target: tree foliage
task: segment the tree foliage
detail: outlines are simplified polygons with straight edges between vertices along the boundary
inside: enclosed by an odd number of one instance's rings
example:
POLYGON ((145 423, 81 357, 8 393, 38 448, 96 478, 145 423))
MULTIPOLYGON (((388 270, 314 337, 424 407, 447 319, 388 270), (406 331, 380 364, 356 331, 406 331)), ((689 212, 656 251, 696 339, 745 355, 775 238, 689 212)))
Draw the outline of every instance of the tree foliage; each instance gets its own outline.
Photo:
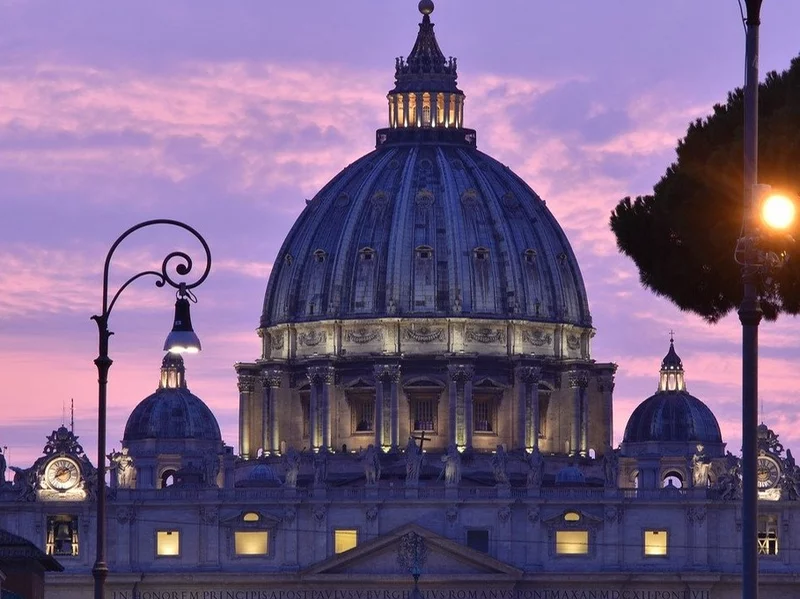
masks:
MULTIPOLYGON (((685 138, 678 142, 677 158, 654 187, 652 195, 623 198, 612 213, 610 223, 620 251, 630 257, 638 267, 642 285, 669 299, 683 310, 694 312, 711 322, 716 321, 738 306, 742 295, 741 272, 732 255, 741 232, 744 205, 743 192, 743 153, 744 109, 742 88, 728 94, 727 103, 713 106, 713 114, 690 124, 685 138)), ((798 55, 786 72, 770 72, 760 87, 759 126, 759 182, 769 184, 797 199, 800 191, 800 59, 798 55)), ((797 314, 800 310, 800 246, 782 238, 763 241, 765 245, 788 245, 789 259, 785 266, 762 277, 760 291, 765 317, 774 320, 779 313, 797 314)), ((796 239, 800 231, 797 227, 789 234, 796 239)))

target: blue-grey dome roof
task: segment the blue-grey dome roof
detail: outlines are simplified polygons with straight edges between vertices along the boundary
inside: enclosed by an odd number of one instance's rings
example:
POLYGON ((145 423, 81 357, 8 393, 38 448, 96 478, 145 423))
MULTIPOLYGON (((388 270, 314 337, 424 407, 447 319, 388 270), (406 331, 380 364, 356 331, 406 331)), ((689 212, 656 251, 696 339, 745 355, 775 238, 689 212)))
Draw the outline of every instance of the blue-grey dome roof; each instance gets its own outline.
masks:
POLYGON ((576 259, 563 231, 538 195, 509 168, 476 149, 476 132, 463 126, 464 93, 457 88, 457 59, 446 59, 438 44, 430 17, 432 2, 420 6, 423 17, 414 47, 406 59, 396 59, 395 86, 389 93, 389 127, 377 131, 377 148, 340 172, 310 201, 286 238, 271 272, 261 318, 262 328, 284 323, 336 319, 362 319, 386 316, 507 318, 591 326, 586 290, 576 259))
POLYGON ((221 441, 221 435, 218 423, 212 412, 201 399, 189 392, 185 383, 183 361, 179 355, 167 354, 162 364, 161 379, 158 390, 138 404, 129 417, 125 428, 123 440, 128 441, 151 439, 192 439, 212 441, 221 441))
POLYGON ((722 443, 722 438, 718 423, 713 413, 702 401, 685 391, 663 391, 657 393, 644 401, 635 409, 629 420, 625 429, 623 443, 653 442, 722 443))
POLYGON ((442 143, 389 145, 364 156, 341 172, 311 201, 292 228, 277 257, 268 284, 261 321, 263 327, 282 323, 332 319, 360 319, 381 316, 453 316, 498 317, 588 325, 592 324, 582 274, 566 236, 542 200, 519 177, 501 163, 471 147, 442 143))

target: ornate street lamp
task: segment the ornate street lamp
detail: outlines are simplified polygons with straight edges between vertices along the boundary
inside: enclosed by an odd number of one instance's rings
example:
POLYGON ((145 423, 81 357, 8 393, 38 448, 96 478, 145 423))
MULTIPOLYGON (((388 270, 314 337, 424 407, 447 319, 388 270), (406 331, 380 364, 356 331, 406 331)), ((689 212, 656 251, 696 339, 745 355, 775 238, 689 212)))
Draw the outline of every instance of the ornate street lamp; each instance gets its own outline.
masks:
POLYGON ((197 301, 191 290, 201 284, 208 276, 211 265, 211 256, 209 246, 200 234, 190 226, 176 220, 158 219, 140 223, 125 231, 112 245, 105 259, 103 279, 102 313, 91 318, 97 322, 99 334, 99 356, 94 362, 98 371, 98 424, 97 499, 96 514, 97 520, 96 561, 92 570, 94 581, 94 599, 105 599, 104 585, 108 574, 108 566, 106 562, 106 464, 106 417, 108 371, 112 363, 108 353, 108 342, 112 333, 108 328, 108 319, 119 296, 131 283, 145 276, 153 276, 157 287, 171 286, 177 290, 174 325, 165 342, 164 349, 173 352, 196 352, 200 350, 199 340, 192 329, 189 311, 189 301, 197 301), (192 234, 201 244, 205 252, 205 270, 196 281, 189 283, 175 281, 169 273, 173 263, 176 274, 183 278, 190 273, 193 267, 193 261, 189 255, 180 251, 173 251, 164 258, 160 271, 150 270, 139 272, 123 283, 109 301, 109 272, 112 256, 122 241, 135 231, 154 225, 166 225, 181 228, 192 234))

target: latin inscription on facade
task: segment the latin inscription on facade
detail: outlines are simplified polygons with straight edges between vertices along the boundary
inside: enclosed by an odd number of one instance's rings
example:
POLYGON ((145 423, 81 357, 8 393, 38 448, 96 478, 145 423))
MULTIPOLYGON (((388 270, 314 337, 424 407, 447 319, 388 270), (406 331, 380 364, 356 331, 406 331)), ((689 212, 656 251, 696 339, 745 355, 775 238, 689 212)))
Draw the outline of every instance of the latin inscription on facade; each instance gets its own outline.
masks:
MULTIPOLYGON (((713 599, 711 591, 684 589, 679 590, 611 589, 555 589, 540 588, 528 590, 494 590, 490 589, 474 590, 420 590, 423 599, 713 599)), ((245 590, 219 589, 221 590, 159 590, 113 591, 111 599, 410 599, 412 590, 279 590, 275 589, 245 590)))

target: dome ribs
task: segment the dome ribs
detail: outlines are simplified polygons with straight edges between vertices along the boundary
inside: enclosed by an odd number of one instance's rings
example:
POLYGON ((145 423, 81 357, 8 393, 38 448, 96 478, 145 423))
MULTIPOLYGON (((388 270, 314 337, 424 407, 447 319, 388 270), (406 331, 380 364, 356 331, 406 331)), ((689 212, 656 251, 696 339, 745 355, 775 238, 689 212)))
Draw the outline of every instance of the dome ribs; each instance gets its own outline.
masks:
POLYGON ((507 318, 588 326, 591 322, 582 277, 565 234, 539 198, 507 168, 476 150, 455 146, 389 146, 364 156, 333 179, 307 207, 293 227, 276 260, 264 302, 262 325, 320 320, 411 315, 507 318), (361 259, 361 250, 368 247, 375 251, 367 262, 361 259), (430 254, 421 258, 416 248, 431 247, 430 254), (281 306, 272 296, 281 297, 281 306))

